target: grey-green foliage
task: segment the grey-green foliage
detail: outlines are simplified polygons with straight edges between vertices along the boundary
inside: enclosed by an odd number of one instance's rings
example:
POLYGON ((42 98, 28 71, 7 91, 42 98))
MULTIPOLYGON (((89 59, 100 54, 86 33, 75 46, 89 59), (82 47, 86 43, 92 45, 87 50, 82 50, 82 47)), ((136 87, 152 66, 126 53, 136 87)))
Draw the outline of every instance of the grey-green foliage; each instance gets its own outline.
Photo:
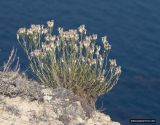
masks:
POLYGON ((97 39, 97 35, 95 34, 87 36, 85 26, 81 25, 78 29, 71 29, 65 32, 63 28, 58 28, 59 34, 57 35, 52 35, 53 25, 54 27, 54 21, 47 21, 47 26, 41 25, 31 25, 31 27, 27 29, 25 28, 20 28, 17 33, 17 39, 27 55, 30 63, 30 66, 33 72, 41 82, 55 88, 59 86, 66 88, 71 90, 78 95, 83 96, 89 103, 94 102, 97 97, 107 92, 112 89, 112 88, 117 82, 120 76, 121 72, 121 67, 117 65, 115 59, 109 59, 109 65, 107 65, 107 59, 111 46, 108 41, 106 36, 102 37, 102 44, 98 46, 97 39))

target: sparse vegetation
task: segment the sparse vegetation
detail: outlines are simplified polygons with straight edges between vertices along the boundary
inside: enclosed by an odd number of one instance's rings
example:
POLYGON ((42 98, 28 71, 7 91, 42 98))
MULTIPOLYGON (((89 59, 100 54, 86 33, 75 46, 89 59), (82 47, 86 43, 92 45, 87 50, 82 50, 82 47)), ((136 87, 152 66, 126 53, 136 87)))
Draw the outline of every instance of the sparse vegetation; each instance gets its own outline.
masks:
POLYGON ((102 37, 102 44, 100 45, 98 44, 97 35, 95 34, 87 36, 85 26, 81 25, 78 29, 73 30, 73 28, 65 32, 63 28, 58 28, 59 34, 57 35, 53 35, 52 32, 54 24, 54 20, 47 22, 47 26, 41 25, 31 25, 31 27, 27 29, 25 28, 20 28, 17 33, 17 38, 20 44, 26 53, 30 63, 30 67, 40 82, 54 88, 59 87, 63 87, 72 90, 76 94, 83 97, 89 103, 94 103, 97 97, 111 90, 113 86, 117 83, 121 73, 121 67, 117 65, 115 59, 109 59, 109 65, 107 65, 108 60, 107 58, 111 48, 111 45, 109 44, 106 36, 102 37))

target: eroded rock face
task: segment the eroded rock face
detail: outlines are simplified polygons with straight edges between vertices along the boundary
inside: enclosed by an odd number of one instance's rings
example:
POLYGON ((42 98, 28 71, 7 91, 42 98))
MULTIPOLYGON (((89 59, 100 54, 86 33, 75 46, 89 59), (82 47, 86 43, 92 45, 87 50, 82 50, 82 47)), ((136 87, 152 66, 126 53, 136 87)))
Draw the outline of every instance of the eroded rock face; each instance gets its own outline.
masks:
POLYGON ((95 109, 90 106, 86 105, 82 98, 79 97, 75 95, 69 90, 62 88, 52 89, 39 84, 35 81, 31 81, 17 73, 13 72, 4 73, 0 72, 0 124, 5 125, 121 125, 117 122, 113 122, 109 116, 102 113, 101 113, 95 109))

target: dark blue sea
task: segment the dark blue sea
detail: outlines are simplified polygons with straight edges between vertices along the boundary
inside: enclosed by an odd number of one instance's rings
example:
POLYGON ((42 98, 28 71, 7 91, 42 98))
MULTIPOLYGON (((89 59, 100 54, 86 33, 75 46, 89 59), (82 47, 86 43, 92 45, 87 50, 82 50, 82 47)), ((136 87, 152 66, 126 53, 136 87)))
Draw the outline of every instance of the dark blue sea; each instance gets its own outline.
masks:
MULTIPOLYGON (((16 39, 16 33, 19 27, 27 27, 31 24, 45 24, 47 20, 55 19, 55 32, 58 27, 64 27, 65 29, 76 28, 81 24, 85 24, 89 33, 97 33, 99 37, 107 34, 110 44, 113 46, 109 57, 117 59, 118 64, 122 66, 122 75, 117 85, 109 93, 98 99, 97 104, 97 109, 103 109, 104 113, 109 114, 113 120, 117 121, 124 125, 133 125, 129 123, 129 119, 142 118, 140 119, 148 118, 157 120, 157 125, 160 125, 160 53, 160 0, 1 0, 0 3, 0 65, 2 66, 4 61, 6 61, 13 47, 18 49, 18 56, 20 57, 21 69, 23 71, 27 69, 27 59, 22 49, 19 45, 16 39)), ((141 125, 140 123, 136 125, 141 125)))

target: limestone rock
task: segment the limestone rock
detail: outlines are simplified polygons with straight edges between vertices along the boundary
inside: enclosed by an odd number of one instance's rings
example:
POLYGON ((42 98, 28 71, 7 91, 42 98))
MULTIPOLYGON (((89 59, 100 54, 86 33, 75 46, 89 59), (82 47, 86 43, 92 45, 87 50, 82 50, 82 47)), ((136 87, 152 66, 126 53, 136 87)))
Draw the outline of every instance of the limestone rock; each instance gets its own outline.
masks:
POLYGON ((71 91, 61 87, 55 89, 49 88, 43 85, 41 85, 35 81, 29 80, 25 77, 23 77, 19 74, 16 72, 10 72, 4 73, 0 72, 0 124, 5 125, 119 125, 121 124, 117 122, 113 122, 109 116, 102 113, 101 113, 95 109, 88 105, 86 105, 82 98, 77 96, 71 91))

